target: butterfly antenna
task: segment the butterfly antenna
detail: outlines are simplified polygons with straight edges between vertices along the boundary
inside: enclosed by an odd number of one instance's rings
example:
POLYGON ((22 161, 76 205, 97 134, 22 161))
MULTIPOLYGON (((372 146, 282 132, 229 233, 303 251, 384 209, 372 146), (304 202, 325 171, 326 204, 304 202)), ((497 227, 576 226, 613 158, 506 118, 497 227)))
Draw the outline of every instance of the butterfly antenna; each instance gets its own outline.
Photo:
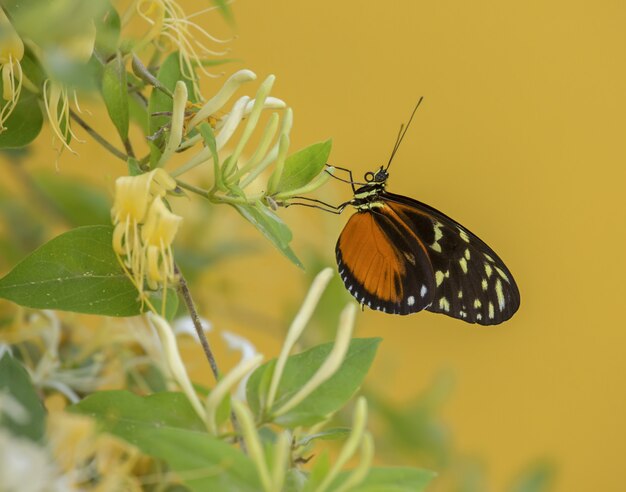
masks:
POLYGON ((415 114, 423 99, 421 96, 413 110, 409 120, 405 126, 404 124, 400 126, 400 129, 390 157, 387 165, 385 168, 386 171, 388 169, 402 141, 410 125, 415 114))

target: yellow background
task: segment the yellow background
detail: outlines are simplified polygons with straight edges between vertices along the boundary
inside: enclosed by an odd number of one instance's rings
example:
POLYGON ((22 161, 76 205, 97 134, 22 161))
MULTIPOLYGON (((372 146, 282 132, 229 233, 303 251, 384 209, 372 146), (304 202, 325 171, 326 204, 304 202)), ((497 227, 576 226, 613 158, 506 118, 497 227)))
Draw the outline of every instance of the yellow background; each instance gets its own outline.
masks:
MULTIPOLYGON (((262 78, 271 72, 277 76, 274 93, 294 108, 293 148, 333 137, 332 164, 351 167, 359 176, 387 160, 400 123, 406 120, 419 95, 426 98, 391 168, 390 189, 434 205, 480 235, 504 258, 519 283, 523 302, 517 315, 505 325, 485 329, 429 313, 400 318, 367 311, 358 316, 357 335, 385 337, 368 382, 404 402, 420 392, 442 368, 452 368, 457 385, 444 410, 444 420, 452 427, 456 447, 485 461, 492 490, 502 490, 519 470, 537 458, 551 458, 558 468, 554 491, 624 490, 623 468, 626 455, 626 327, 624 309, 626 294, 626 70, 624 61, 626 4, 617 1, 443 2, 410 1, 377 2, 324 0, 312 2, 242 0, 233 5, 239 33, 233 53, 262 78)), ((292 286, 303 276, 269 248, 263 260, 239 265, 237 285, 254 284, 248 288, 249 306, 271 311, 299 298, 292 286)), ((348 216, 318 219, 319 211, 290 209, 280 214, 294 230, 298 249, 307 237, 322 249, 331 265, 336 238, 348 216)), ((349 197, 348 185, 322 189, 320 197, 337 202, 349 197)), ((249 336, 264 348, 266 333, 250 331, 249 336)))
MULTIPOLYGON (((272 94, 283 99, 295 110, 292 149, 333 137, 331 163, 352 168, 358 177, 387 160, 400 123, 406 120, 420 95, 425 99, 390 170, 390 190, 426 202, 453 217, 486 240, 508 264, 520 287, 523 303, 517 315, 503 326, 484 328, 428 312, 401 318, 368 311, 358 314, 357 336, 382 336, 384 340, 367 383, 401 404, 421 393, 442 369, 451 369, 457 384, 441 415, 453 432, 455 449, 484 461, 492 491, 502 491, 518 471, 536 459, 549 458, 557 465, 556 491, 624 491, 623 467, 626 454, 626 325, 624 319, 626 292, 626 150, 625 3, 617 1, 443 2, 410 0, 387 2, 342 1, 240 0, 233 5, 238 33, 230 54, 243 62, 219 67, 228 72, 248 67, 262 79, 272 72, 278 77, 272 94)), ((301 300, 309 278, 290 264, 232 211, 223 206, 216 230, 182 230, 183 235, 195 234, 225 240, 243 235, 265 246, 260 253, 223 263, 202 276, 206 289, 196 291, 202 312, 219 328, 246 334, 269 358, 276 355, 288 317, 301 300)), ((350 212, 338 218, 315 210, 290 208, 279 213, 294 231, 294 247, 312 270, 312 249, 334 267, 334 243, 350 212)), ((124 168, 95 146, 82 147, 79 160, 67 153, 58 161, 61 172, 76 165, 107 189, 124 168)), ((337 203, 350 197, 348 185, 333 183, 318 192, 320 198, 337 203)), ((46 135, 40 141, 37 167, 53 168, 46 135)), ((199 379, 212 381, 199 351, 189 363, 199 379)), ((208 94, 223 83, 224 78, 207 82, 208 94)), ((226 367, 231 361, 218 343, 218 356, 226 367)), ((198 2, 186 2, 188 11, 198 10, 198 2)), ((232 32, 218 22, 221 34, 232 32)), ((321 332, 316 338, 327 340, 330 334, 321 332)))

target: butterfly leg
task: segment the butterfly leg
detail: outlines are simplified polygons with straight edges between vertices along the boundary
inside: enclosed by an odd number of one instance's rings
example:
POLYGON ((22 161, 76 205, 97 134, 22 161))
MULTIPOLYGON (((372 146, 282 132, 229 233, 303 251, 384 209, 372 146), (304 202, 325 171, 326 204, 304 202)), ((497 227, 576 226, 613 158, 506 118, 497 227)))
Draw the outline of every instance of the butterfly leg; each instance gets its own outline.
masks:
POLYGON ((329 165, 331 164, 326 164, 327 168, 325 171, 332 177, 340 181, 348 183, 351 185, 353 192, 356 192, 355 184, 361 186, 367 183, 362 183, 354 181, 353 175, 351 170, 346 168, 335 166, 329 165), (347 172, 349 176, 349 180, 346 180, 339 177, 330 172, 328 168, 332 168, 346 172, 347 172))
POLYGON ((320 200, 301 196, 296 196, 292 198, 306 201, 311 203, 293 202, 284 202, 279 204, 286 208, 293 205, 306 206, 306 207, 317 208, 326 212, 333 213, 338 215, 342 213, 346 206, 350 204, 350 201, 342 203, 336 206, 320 200))

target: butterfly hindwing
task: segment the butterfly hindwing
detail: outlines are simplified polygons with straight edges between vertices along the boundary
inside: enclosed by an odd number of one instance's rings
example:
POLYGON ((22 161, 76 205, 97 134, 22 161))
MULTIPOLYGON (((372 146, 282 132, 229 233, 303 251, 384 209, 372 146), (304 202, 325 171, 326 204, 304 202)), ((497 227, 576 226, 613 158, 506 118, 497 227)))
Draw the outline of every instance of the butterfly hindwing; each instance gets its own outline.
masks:
POLYGON ((385 213, 384 206, 366 211, 357 212, 348 221, 337 242, 336 253, 340 274, 348 291, 362 304, 379 311, 404 315, 419 311, 427 307, 430 302, 434 288, 432 269, 424 246, 417 243, 412 236, 405 234, 404 227, 385 213))
POLYGON ((430 311, 442 313, 468 322, 488 325, 500 323, 508 319, 517 311, 520 301, 519 291, 509 270, 493 250, 474 234, 444 214, 427 205, 404 196, 382 192, 379 197, 392 213, 394 220, 403 225, 406 232, 420 238, 427 249, 427 255, 433 271, 435 290, 430 304, 426 309, 430 311))

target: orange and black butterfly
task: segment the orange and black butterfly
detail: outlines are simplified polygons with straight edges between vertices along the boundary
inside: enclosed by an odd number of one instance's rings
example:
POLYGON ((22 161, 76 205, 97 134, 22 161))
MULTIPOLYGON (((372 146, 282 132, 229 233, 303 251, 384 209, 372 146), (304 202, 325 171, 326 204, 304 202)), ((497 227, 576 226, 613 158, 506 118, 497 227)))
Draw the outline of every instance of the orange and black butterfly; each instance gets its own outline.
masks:
POLYGON ((365 174, 365 183, 355 183, 349 170, 335 167, 349 174, 354 196, 351 200, 336 207, 315 200, 334 213, 341 213, 346 206, 351 205, 356 209, 339 236, 336 247, 336 257, 340 276, 348 290, 362 306, 387 313, 405 315, 424 310, 444 314, 471 323, 490 325, 502 323, 512 317, 520 305, 519 291, 511 273, 496 253, 484 242, 469 230, 438 210, 414 199, 386 191, 389 166, 422 99, 419 100, 407 125, 401 128, 387 166, 365 174))

